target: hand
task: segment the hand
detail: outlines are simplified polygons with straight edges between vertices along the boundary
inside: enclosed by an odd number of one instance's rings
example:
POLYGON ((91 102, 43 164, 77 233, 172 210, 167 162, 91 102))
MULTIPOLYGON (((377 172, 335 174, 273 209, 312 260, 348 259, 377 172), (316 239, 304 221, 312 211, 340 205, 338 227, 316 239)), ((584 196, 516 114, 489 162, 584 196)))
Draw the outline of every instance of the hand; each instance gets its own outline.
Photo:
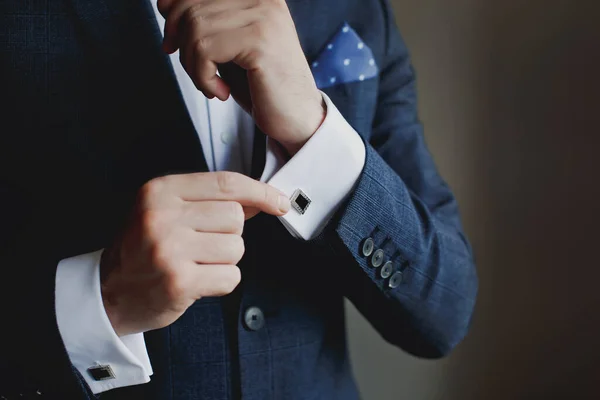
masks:
POLYGON ((317 130, 325 118, 325 106, 302 50, 291 15, 284 0, 158 0, 158 8, 166 19, 164 47, 167 52, 174 52, 179 48, 181 62, 199 90, 208 97, 226 100, 231 93, 238 103, 252 114, 256 124, 263 132, 283 145, 291 155, 295 154, 317 130), (236 72, 234 66, 241 67, 243 73, 236 72), (222 77, 217 76, 217 68, 222 77))
POLYGON ((104 305, 112 325, 119 336, 161 328, 171 324, 196 300, 206 296, 221 296, 231 293, 240 281, 240 271, 236 265, 244 254, 244 244, 241 236, 245 220, 260 211, 279 216, 285 214, 290 208, 289 199, 273 187, 236 173, 218 172, 168 176, 151 180, 140 190, 137 203, 130 222, 122 235, 111 248, 105 251, 101 263, 101 286, 104 305))

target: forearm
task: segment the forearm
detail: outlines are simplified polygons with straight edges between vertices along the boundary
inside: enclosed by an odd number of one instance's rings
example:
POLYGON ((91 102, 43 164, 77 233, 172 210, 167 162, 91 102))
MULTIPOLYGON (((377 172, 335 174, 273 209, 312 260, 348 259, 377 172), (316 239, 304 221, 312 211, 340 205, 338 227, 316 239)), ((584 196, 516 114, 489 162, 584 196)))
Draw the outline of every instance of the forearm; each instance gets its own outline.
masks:
MULTIPOLYGON (((305 165, 309 182, 296 179, 303 174, 279 174, 274 181, 282 190, 292 193, 299 183, 310 186, 311 180, 321 184, 313 193, 338 193, 340 201, 349 194, 351 198, 341 204, 332 204, 311 224, 311 219, 294 211, 282 218, 291 234, 300 231, 304 233, 300 239, 309 239, 322 249, 331 249, 335 252, 333 264, 346 279, 345 293, 368 318, 387 340, 414 354, 425 357, 437 357, 447 354, 465 336, 472 315, 477 287, 477 281, 470 248, 462 232, 456 203, 451 192, 436 172, 419 134, 419 126, 415 125, 415 137, 410 148, 403 144, 404 161, 410 164, 416 162, 421 164, 419 169, 411 171, 410 183, 425 182, 419 196, 411 190, 400 176, 371 145, 360 143, 363 151, 366 147, 366 159, 343 163, 344 155, 331 153, 331 146, 309 148, 310 152, 324 151, 313 163, 324 167, 315 172, 314 165, 305 165), (344 181, 349 186, 337 191, 336 166, 343 165, 357 167, 358 178, 344 181), (335 211, 335 216, 326 227, 323 235, 316 238, 319 224, 325 224, 335 211), (322 159, 336 160, 326 169, 322 159)), ((348 138, 360 140, 358 134, 341 119, 334 126, 348 138)), ((288 164, 289 169, 304 171, 295 164, 288 164)), ((339 112, 330 104, 329 113, 339 112)), ((324 196, 315 196, 314 201, 321 201, 324 196)), ((302 162, 301 155, 291 162, 302 162)))
POLYGON ((387 340, 414 354, 425 357, 437 357, 447 354, 466 334, 474 307, 477 290, 477 280, 470 248, 463 235, 454 198, 448 189, 436 191, 435 205, 427 205, 410 190, 399 176, 379 155, 372 147, 368 146, 366 165, 353 196, 341 212, 335 226, 335 231, 340 240, 331 243, 340 243, 337 249, 346 270, 353 272, 347 295, 379 330, 387 340), (374 241, 374 247, 370 255, 366 257, 363 246, 369 237, 374 241), (382 270, 389 260, 392 264, 392 270, 382 276, 382 270), (377 249, 383 250, 383 260, 373 260, 377 249), (390 280, 395 275, 395 283, 390 280))
POLYGON ((452 193, 438 172, 426 144, 417 109, 416 79, 407 48, 398 31, 389 1, 382 1, 382 15, 386 26, 385 53, 375 60, 379 67, 377 101, 370 129, 362 132, 366 150, 366 163, 352 196, 338 212, 326 231, 325 239, 335 253, 338 265, 348 276, 345 293, 386 339, 411 353, 424 357, 439 357, 448 353, 466 335, 473 312, 478 283, 470 247, 463 233, 457 205, 452 193), (368 238, 372 239, 373 249, 362 249, 368 238))

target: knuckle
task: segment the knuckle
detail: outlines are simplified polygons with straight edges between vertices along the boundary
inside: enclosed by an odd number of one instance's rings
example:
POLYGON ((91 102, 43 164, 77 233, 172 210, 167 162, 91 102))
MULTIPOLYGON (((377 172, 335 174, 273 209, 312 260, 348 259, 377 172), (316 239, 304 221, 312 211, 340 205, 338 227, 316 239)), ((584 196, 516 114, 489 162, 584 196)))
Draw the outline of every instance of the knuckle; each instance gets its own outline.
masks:
POLYGON ((207 36, 204 36, 197 38, 193 47, 195 56, 201 58, 207 53, 210 47, 211 42, 211 38, 207 36))
POLYGON ((271 47, 269 44, 275 36, 271 34, 272 32, 269 26, 269 23, 263 22, 252 24, 251 29, 251 34, 254 38, 254 44, 247 50, 248 58, 255 61, 254 62, 258 68, 264 67, 263 63, 267 57, 271 47))
POLYGON ((186 285, 185 280, 180 277, 179 274, 172 272, 164 275, 164 288, 165 296, 169 302, 176 303, 185 295, 186 291, 186 285))
POLYGON ((231 266, 230 271, 228 275, 229 279, 226 280, 228 285, 227 289, 229 293, 233 291, 239 284, 241 281, 241 273, 240 269, 236 266, 231 266))
POLYGON ((167 271, 169 270, 173 253, 169 245, 163 241, 153 243, 150 247, 150 258, 152 263, 156 268, 167 271))
POLYGON ((232 292, 239 284, 241 280, 241 272, 239 268, 234 265, 230 265, 232 266, 227 266, 228 270, 226 274, 224 274, 223 278, 219 280, 217 290, 221 295, 226 295, 232 292))
POLYGON ((244 241, 242 237, 235 235, 233 241, 231 248, 232 246, 232 253, 237 263, 243 256, 245 252, 245 245, 244 241))
POLYGON ((230 194, 234 192, 235 185, 237 180, 237 174, 232 172, 223 171, 216 173, 216 178, 219 191, 224 194, 230 194))
POLYGON ((245 215, 244 210, 241 204, 237 202, 231 202, 231 206, 230 206, 232 210, 231 215, 232 215, 234 227, 236 228, 236 231, 240 231, 243 227, 245 219, 245 215))
POLYGON ((252 25, 253 34, 259 40, 260 44, 268 38, 268 24, 260 22, 259 22, 252 25))
POLYGON ((211 27, 212 23, 212 19, 202 12, 194 10, 190 16, 190 23, 194 24, 194 28, 198 36, 202 36, 202 33, 207 31, 211 27))
POLYGON ((282 0, 259 0, 262 5, 264 6, 265 10, 262 16, 268 19, 278 18, 281 11, 285 8, 287 8, 286 2, 282 0))
POLYGON ((160 229, 162 222, 162 216, 160 212, 155 209, 149 208, 145 209, 141 212, 140 219, 142 230, 145 234, 149 234, 152 236, 161 230, 160 229))
POLYGON ((147 201, 159 196, 165 191, 166 182, 166 178, 162 177, 158 177, 160 178, 155 178, 145 183, 140 190, 139 193, 143 201, 147 201))
POLYGON ((265 49, 266 46, 262 44, 259 40, 255 48, 250 48, 247 52, 247 58, 253 67, 254 68, 262 70, 266 67, 268 61, 267 60, 265 49))
POLYGON ((275 0, 263 0, 266 6, 265 6, 263 11, 262 16, 264 19, 272 21, 277 15, 277 11, 278 2, 275 0))
POLYGON ((180 22, 187 24, 200 24, 206 19, 204 14, 200 10, 201 4, 196 4, 187 8, 181 15, 180 22))

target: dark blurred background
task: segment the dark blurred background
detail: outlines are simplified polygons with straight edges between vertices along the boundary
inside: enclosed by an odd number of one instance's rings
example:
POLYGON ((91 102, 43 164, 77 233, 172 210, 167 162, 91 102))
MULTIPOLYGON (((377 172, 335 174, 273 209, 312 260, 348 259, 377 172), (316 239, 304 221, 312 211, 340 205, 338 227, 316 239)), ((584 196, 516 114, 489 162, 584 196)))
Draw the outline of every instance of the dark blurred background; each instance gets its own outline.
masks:
POLYGON ((442 400, 600 399, 600 134, 600 1, 560 0, 393 0, 399 27, 411 50, 418 77, 421 111, 428 144, 443 175, 453 188, 461 206, 464 223, 475 250, 480 280, 480 293, 475 319, 469 336, 449 358, 436 361, 418 360, 386 344, 349 305, 349 332, 354 368, 364 400, 442 400))

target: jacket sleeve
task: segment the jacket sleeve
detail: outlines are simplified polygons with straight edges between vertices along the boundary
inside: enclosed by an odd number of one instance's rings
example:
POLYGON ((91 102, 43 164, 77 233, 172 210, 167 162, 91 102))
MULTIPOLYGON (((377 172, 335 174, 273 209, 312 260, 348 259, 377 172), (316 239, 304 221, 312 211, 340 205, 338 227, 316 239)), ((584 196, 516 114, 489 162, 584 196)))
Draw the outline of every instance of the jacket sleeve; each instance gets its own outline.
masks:
POLYGON ((0 180, 0 314, 2 318, 2 332, 0 344, 0 395, 6 398, 75 399, 95 399, 84 380, 70 362, 57 327, 54 299, 56 269, 61 256, 61 243, 69 244, 70 238, 52 216, 45 212, 38 212, 41 208, 33 206, 34 202, 21 188, 0 180))
POLYGON ((458 208, 453 194, 438 173, 424 140, 423 129, 418 119, 415 80, 407 49, 396 27, 391 9, 387 1, 384 7, 387 18, 387 50, 381 67, 378 102, 370 139, 366 145, 366 163, 354 191, 330 228, 335 238, 328 242, 333 245, 337 261, 349 278, 345 294, 366 317, 386 340, 417 356, 429 358, 441 357, 449 353, 466 335, 474 308, 478 284, 472 253, 460 223, 458 208), (392 273, 397 273, 392 284, 389 278, 382 278, 381 268, 388 261, 392 262, 392 273), (383 262, 379 268, 372 267, 377 248, 383 250, 383 262), (369 244, 364 245, 369 237, 374 241, 374 252, 367 257, 369 244))

